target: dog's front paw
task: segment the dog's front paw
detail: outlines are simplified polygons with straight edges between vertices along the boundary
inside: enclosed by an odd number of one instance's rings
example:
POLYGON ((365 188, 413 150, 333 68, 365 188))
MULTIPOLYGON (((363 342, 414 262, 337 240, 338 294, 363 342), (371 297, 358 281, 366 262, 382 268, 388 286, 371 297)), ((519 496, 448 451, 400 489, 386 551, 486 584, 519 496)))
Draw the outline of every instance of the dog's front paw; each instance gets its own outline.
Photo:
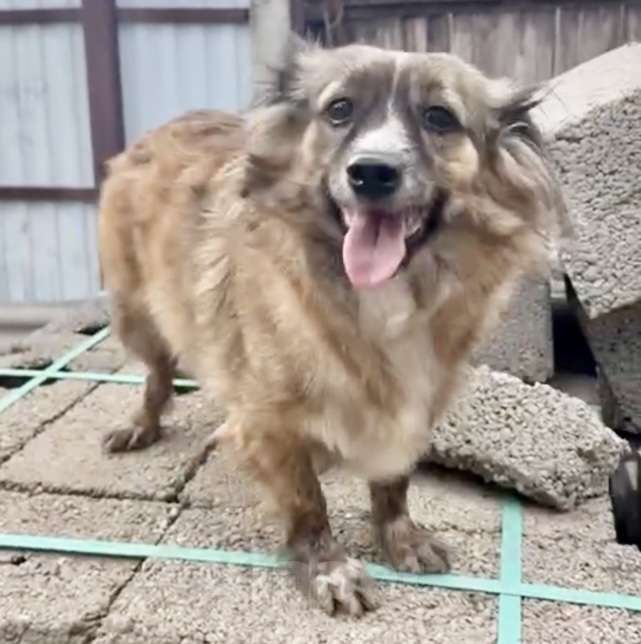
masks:
POLYGON ((159 440, 160 436, 160 432, 159 428, 155 429, 145 428, 135 425, 129 428, 116 430, 107 433, 103 438, 103 446, 106 451, 112 453, 142 449, 147 447, 159 440))
POLYGON ((292 571, 299 587, 307 597, 329 615, 334 615, 341 612, 354 616, 360 616, 367 612, 375 609, 379 603, 377 590, 373 581, 366 572, 365 567, 360 561, 347 557, 332 561, 322 561, 296 562, 292 564, 292 571))
POLYGON ((417 573, 444 573, 450 571, 449 553, 446 545, 421 526, 416 524, 406 515, 387 522, 379 527, 379 535, 382 548, 387 559, 392 566, 399 571, 417 573))

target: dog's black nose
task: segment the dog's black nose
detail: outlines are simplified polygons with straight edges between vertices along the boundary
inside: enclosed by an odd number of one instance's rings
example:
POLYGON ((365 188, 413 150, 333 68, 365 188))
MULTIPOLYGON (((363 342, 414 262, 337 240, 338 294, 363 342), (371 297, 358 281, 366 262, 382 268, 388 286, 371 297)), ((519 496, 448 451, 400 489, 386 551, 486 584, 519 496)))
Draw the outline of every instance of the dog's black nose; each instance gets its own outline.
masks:
POLYGON ((395 192, 400 184, 401 174, 397 168, 382 160, 374 158, 362 157, 352 162, 347 168, 348 179, 352 188, 357 195, 371 199, 377 199, 390 196, 395 192))

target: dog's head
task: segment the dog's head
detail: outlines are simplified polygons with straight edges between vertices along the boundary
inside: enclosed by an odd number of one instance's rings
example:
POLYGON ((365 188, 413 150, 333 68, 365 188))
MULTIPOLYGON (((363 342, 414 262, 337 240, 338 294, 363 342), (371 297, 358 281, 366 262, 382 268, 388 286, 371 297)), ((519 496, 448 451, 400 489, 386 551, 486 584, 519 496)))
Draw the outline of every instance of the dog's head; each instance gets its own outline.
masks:
POLYGON ((379 285, 411 264, 416 257, 444 227, 465 225, 488 237, 505 237, 525 228, 543 233, 563 209, 558 187, 542 152, 540 137, 528 114, 536 102, 532 92, 515 91, 507 83, 488 79, 477 70, 448 54, 413 54, 357 45, 327 50, 293 39, 271 99, 250 120, 247 191, 269 191, 284 208, 294 194, 312 204, 316 223, 342 246, 344 269, 355 287, 379 285))

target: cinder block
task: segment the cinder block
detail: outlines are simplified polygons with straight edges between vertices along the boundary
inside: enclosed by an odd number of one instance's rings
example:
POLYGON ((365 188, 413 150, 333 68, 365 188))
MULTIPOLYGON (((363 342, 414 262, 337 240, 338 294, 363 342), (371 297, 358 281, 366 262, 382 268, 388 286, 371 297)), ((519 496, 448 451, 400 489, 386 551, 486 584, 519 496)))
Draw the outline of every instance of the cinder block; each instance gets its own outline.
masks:
POLYGON ((590 320, 578 302, 573 300, 582 327, 598 365, 599 392, 604 422, 614 429, 634 434, 641 434, 641 301, 635 305, 622 308, 590 320))
POLYGON ((494 370, 507 372, 528 382, 544 382, 554 374, 554 364, 550 286, 547 280, 539 279, 524 279, 520 283, 498 325, 485 343, 477 349, 473 357, 473 363, 486 365, 494 370))
POLYGON ((568 510, 586 499, 606 494, 609 474, 613 471, 626 447, 625 442, 601 422, 594 410, 581 400, 571 397, 544 384, 528 385, 508 374, 492 371, 485 367, 480 367, 471 374, 466 394, 435 430, 427 460, 452 468, 470 471, 501 486, 511 488, 547 506, 568 510))
POLYGON ((605 421, 617 428, 635 432, 641 432, 641 251, 641 43, 621 47, 589 61, 556 78, 552 84, 553 90, 537 111, 537 120, 553 141, 550 150, 565 191, 575 234, 562 250, 562 263, 578 302, 583 328, 599 367, 601 399, 605 421))
POLYGON ((641 194, 639 186, 641 169, 641 44, 630 44, 618 48, 585 63, 554 79, 550 94, 538 109, 536 120, 551 140, 550 152, 563 185, 574 229, 573 239, 566 244, 562 253, 563 266, 587 314, 590 319, 641 300, 641 194))

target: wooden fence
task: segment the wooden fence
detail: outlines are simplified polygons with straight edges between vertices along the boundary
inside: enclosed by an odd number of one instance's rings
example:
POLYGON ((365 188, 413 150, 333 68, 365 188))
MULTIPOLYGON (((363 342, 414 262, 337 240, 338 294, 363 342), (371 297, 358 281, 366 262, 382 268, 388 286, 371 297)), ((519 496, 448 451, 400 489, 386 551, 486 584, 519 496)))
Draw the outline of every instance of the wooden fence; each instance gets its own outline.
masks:
POLYGON ((641 40, 641 0, 595 2, 588 0, 479 0, 475 2, 464 0, 327 0, 323 3, 309 0, 306 4, 306 19, 308 29, 335 43, 362 41, 415 51, 448 51, 459 55, 493 75, 513 77, 524 82, 533 82, 545 80, 624 43, 641 40))

